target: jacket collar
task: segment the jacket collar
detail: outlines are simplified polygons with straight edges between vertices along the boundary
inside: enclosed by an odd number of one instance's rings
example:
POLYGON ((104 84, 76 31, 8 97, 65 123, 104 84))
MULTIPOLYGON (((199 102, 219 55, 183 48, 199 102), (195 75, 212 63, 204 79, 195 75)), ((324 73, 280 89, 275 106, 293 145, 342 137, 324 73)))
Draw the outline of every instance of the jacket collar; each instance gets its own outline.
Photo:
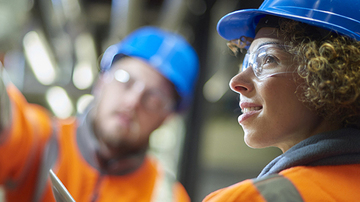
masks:
POLYGON ((285 169, 297 166, 310 166, 356 164, 360 163, 360 130, 353 128, 344 128, 339 130, 322 133, 315 135, 304 140, 294 146, 284 153, 273 160, 263 169, 258 178, 272 174, 278 173, 285 169))

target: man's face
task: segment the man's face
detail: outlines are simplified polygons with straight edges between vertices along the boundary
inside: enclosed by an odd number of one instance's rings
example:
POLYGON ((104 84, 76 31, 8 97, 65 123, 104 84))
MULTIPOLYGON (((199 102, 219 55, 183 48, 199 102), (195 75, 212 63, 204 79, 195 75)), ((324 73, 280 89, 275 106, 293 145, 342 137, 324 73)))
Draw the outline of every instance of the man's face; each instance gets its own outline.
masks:
POLYGON ((174 89, 170 82, 145 62, 137 58, 126 57, 114 63, 111 69, 100 77, 94 92, 96 101, 96 105, 94 121, 95 131, 96 135, 100 141, 100 152, 104 155, 116 156, 118 151, 124 152, 141 149, 147 146, 149 137, 152 131, 159 127, 166 118, 172 111, 172 105, 174 97, 174 89))

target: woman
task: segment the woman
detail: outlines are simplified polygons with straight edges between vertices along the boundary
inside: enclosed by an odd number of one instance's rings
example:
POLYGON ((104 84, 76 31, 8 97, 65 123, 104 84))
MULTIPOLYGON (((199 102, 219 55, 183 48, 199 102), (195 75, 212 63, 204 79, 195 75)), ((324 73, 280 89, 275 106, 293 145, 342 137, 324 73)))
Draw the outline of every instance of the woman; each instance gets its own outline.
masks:
POLYGON ((243 113, 238 120, 245 133, 244 139, 247 145, 254 148, 261 148, 273 146, 280 148, 284 153, 267 165, 256 179, 247 180, 215 192, 206 197, 204 201, 358 201, 360 197, 360 50, 360 17, 356 14, 360 7, 360 3, 353 1, 328 0, 322 1, 298 0, 267 0, 257 9, 237 11, 229 14, 220 20, 218 26, 219 34, 230 41, 230 49, 248 49, 240 72, 230 82, 231 89, 240 94, 240 106, 243 113))

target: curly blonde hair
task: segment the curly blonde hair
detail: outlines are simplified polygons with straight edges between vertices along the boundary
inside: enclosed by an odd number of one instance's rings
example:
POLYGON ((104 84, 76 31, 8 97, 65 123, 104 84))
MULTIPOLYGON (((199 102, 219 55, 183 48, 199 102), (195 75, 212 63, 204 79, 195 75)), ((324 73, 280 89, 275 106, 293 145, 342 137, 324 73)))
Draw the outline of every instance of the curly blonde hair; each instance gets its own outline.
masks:
MULTIPOLYGON (((284 19, 279 20, 278 35, 283 38, 288 52, 292 54, 294 60, 298 65, 296 71, 299 76, 295 81, 298 83, 297 95, 302 102, 311 109, 316 111, 323 118, 337 123, 341 123, 344 127, 353 127, 360 128, 360 42, 352 38, 292 20, 284 19)), ((243 41, 242 44, 247 44, 243 41)))

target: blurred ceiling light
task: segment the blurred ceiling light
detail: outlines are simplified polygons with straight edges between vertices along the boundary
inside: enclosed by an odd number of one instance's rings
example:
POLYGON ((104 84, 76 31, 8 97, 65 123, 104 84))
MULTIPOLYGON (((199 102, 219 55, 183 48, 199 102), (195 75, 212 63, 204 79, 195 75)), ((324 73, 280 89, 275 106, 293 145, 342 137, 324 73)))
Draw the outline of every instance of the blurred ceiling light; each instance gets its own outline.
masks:
POLYGON ((81 12, 81 8, 78 0, 61 0, 62 4, 62 5, 64 12, 65 17, 69 20, 73 20, 79 17, 81 12))
POLYGON ((207 6, 205 1, 203 0, 197 0, 193 1, 189 1, 187 2, 188 4, 188 9, 194 14, 199 16, 205 13, 207 9, 207 6))
POLYGON ((96 49, 95 42, 93 36, 89 33, 85 32, 87 33, 82 33, 77 36, 75 40, 75 52, 77 59, 81 61, 84 60, 94 61, 96 62, 97 55, 96 54, 96 49))
MULTIPOLYGON (((121 38, 125 36, 128 32, 129 22, 129 16, 131 12, 131 3, 133 3, 129 0, 112 0, 111 7, 110 26, 109 31, 110 39, 117 38, 121 38)), ((138 0, 134 1, 138 3, 138 0)))
POLYGON ((92 72, 91 68, 91 64, 88 62, 84 62, 80 63, 77 63, 77 64, 74 69, 73 78, 73 82, 75 86, 76 87, 81 90, 87 89, 88 88, 92 85, 94 78, 93 72, 92 72))
POLYGON ((67 118, 71 116, 73 112, 73 106, 71 101, 66 91, 62 88, 58 86, 54 86, 54 87, 49 88, 46 93, 46 99, 51 109, 55 115, 56 116, 60 118, 67 118))
POLYGON ((96 65, 97 59, 95 44, 93 37, 89 33, 85 33, 78 36, 75 41, 75 52, 77 63, 74 68, 73 78, 73 82, 76 87, 81 90, 89 88, 93 84, 97 71, 96 65))
POLYGON ((94 98, 94 96, 90 94, 85 94, 83 95, 78 99, 77 104, 77 112, 80 114, 84 112, 86 108, 91 102, 94 98))
POLYGON ((23 40, 23 44, 26 58, 35 76, 40 83, 44 85, 49 85, 53 83, 56 79, 55 64, 51 53, 46 43, 44 36, 35 31, 29 31, 25 36, 23 40))
POLYGON ((163 4, 162 8, 160 12, 160 16, 158 19, 160 20, 159 25, 160 23, 161 27, 166 28, 170 30, 175 30, 181 25, 184 20, 187 11, 186 10, 186 1, 184 0, 165 0, 163 4))
POLYGON ((228 86, 228 77, 227 79, 223 71, 219 71, 213 75, 204 85, 203 90, 203 94, 206 100, 210 102, 214 103, 220 100, 223 95, 225 94, 229 87, 228 86))
POLYGON ((5 45, 9 46, 9 47, 13 48, 13 43, 17 44, 19 39, 20 41, 22 36, 22 31, 26 23, 29 19, 29 6, 30 2, 25 0, 0 0, 0 32, 1 50, 7 50, 5 45))

